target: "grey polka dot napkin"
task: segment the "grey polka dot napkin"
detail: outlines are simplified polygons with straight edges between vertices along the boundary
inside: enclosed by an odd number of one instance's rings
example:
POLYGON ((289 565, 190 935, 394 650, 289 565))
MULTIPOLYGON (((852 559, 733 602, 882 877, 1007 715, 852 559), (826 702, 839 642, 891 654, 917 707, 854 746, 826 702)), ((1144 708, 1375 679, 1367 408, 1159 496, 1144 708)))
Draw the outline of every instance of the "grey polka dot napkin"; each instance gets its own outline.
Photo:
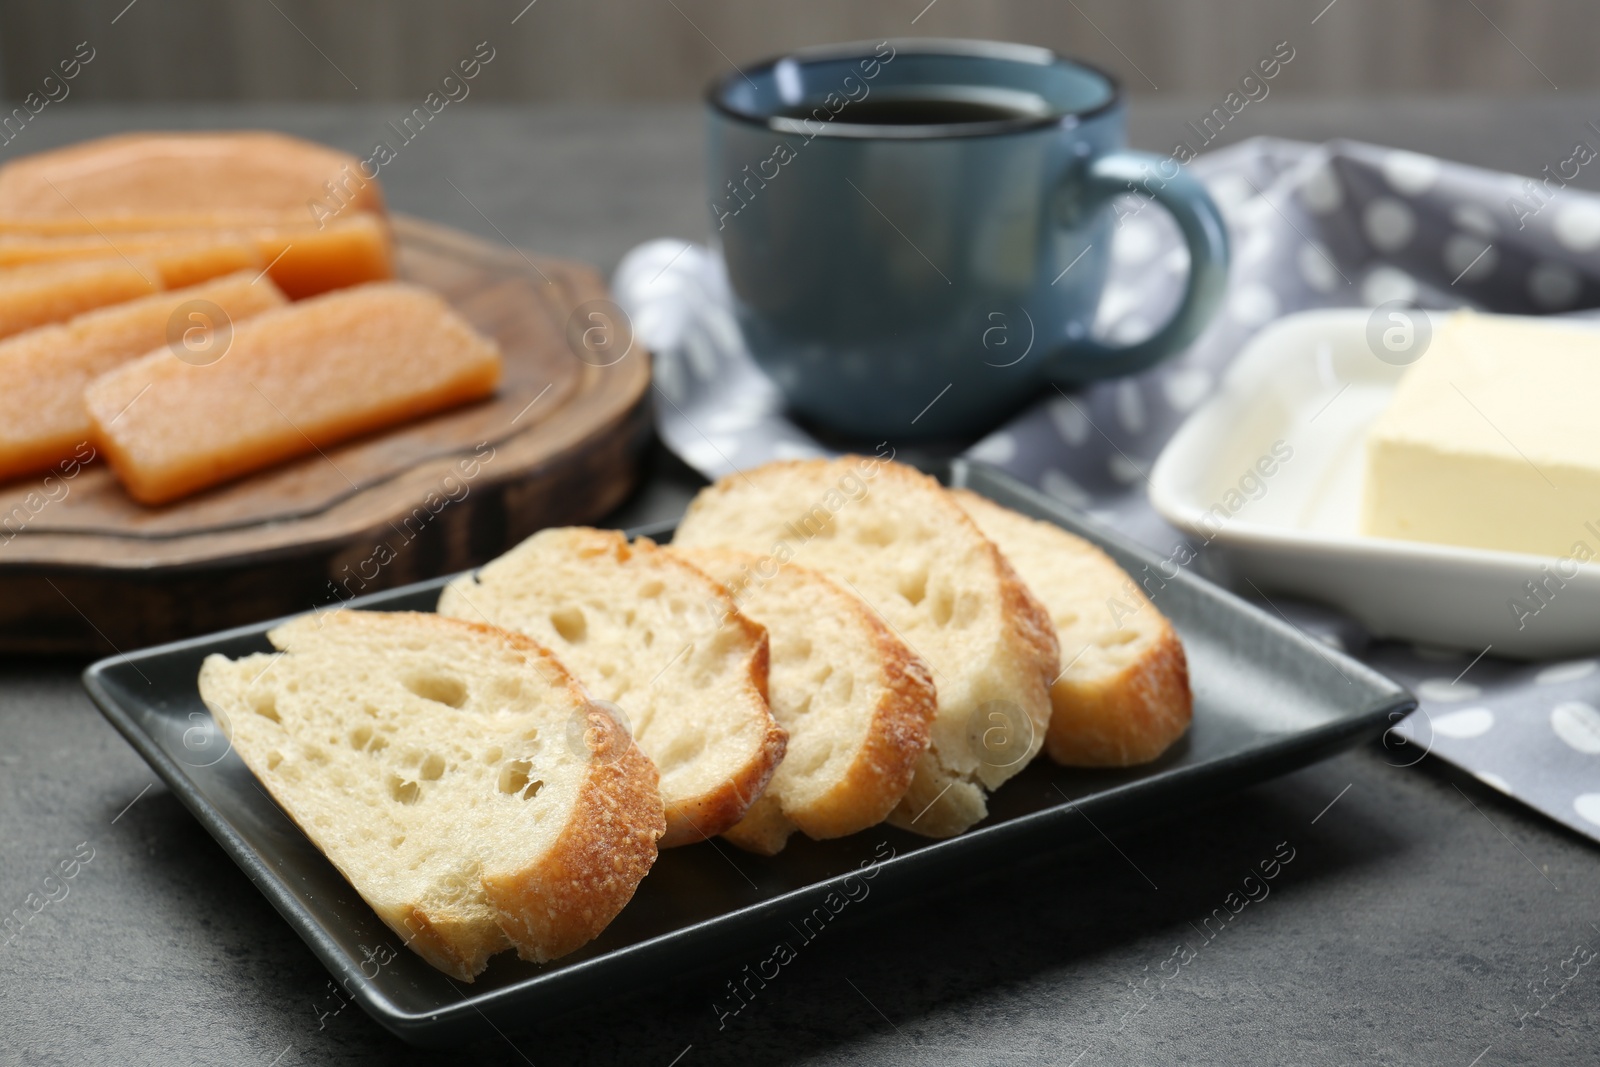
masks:
MULTIPOLYGON (((995 465, 1166 555, 1189 542, 1157 516, 1145 498, 1146 471, 1181 421, 1210 394, 1223 368, 1258 329, 1283 314, 1308 308, 1370 306, 1398 300, 1426 308, 1470 307, 1519 315, 1575 313, 1600 306, 1600 197, 1563 186, 1558 171, 1531 179, 1477 169, 1418 154, 1352 142, 1317 145, 1261 138, 1197 158, 1190 170, 1206 183, 1228 222, 1235 257, 1224 308, 1186 353, 1145 374, 1061 394, 1052 390, 968 450, 966 455, 995 465)), ((1274 604, 1305 631, 1368 662, 1413 688, 1422 706, 1384 739, 1389 761, 1403 767, 1433 753, 1592 839, 1600 840, 1600 661, 1530 664, 1372 639, 1352 620, 1331 609, 1274 598, 1274 604)), ((639 337, 657 354, 657 420, 663 440, 688 463, 712 478, 775 458, 823 454, 824 447, 784 416, 780 397, 746 354, 730 310, 726 280, 715 252, 683 241, 653 241, 630 252, 617 271, 613 286, 639 337)), ((1148 335, 1176 303, 1187 268, 1187 254, 1173 224, 1160 211, 1129 213, 1114 239, 1111 275, 1098 313, 1097 332, 1121 341, 1148 335)))

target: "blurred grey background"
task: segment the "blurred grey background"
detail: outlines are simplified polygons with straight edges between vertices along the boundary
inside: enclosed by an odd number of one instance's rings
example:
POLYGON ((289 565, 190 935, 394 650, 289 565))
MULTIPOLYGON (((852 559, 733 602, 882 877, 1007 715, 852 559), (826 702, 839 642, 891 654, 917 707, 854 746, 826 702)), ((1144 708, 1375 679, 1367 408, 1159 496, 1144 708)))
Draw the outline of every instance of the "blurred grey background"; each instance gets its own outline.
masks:
MULTIPOLYGON (((1249 106, 1208 149, 1262 134, 1316 140, 1345 137, 1410 148, 1523 175, 1565 159, 1600 119, 1599 0, 689 0, 0 0, 0 87, 10 102, 0 116, 0 161, 90 137, 139 128, 272 127, 365 155, 485 42, 495 58, 471 81, 466 104, 450 107, 382 173, 393 208, 611 271, 630 246, 657 235, 708 239, 700 94, 711 79, 751 61, 807 44, 891 36, 975 36, 1037 43, 1088 59, 1118 73, 1135 99, 1128 120, 1132 145, 1169 152, 1279 42, 1288 41, 1295 57, 1270 84, 1270 101, 1249 106), (66 88, 65 104, 38 109, 39 121, 15 121, 17 100, 66 88), (44 77, 79 50, 83 41, 95 56, 66 86, 44 77), (631 166, 620 169, 613 145, 627 143, 631 166)), ((1573 184, 1600 189, 1600 168, 1588 167, 1573 184)))
POLYGON ((1288 40, 1298 55, 1273 92, 1305 96, 1534 92, 1599 88, 1600 3, 1595 0, 1250 0, 922 0, 207 0, 205 0, 7 0, 0 8, 0 82, 8 99, 20 100, 84 40, 96 54, 71 89, 82 100, 318 100, 344 103, 421 98, 479 42, 488 41, 498 59, 471 88, 482 99, 505 101, 688 100, 730 66, 801 45, 859 38, 914 35, 987 37, 1043 44, 1118 71, 1132 93, 1143 95, 1225 93, 1275 42, 1288 40))

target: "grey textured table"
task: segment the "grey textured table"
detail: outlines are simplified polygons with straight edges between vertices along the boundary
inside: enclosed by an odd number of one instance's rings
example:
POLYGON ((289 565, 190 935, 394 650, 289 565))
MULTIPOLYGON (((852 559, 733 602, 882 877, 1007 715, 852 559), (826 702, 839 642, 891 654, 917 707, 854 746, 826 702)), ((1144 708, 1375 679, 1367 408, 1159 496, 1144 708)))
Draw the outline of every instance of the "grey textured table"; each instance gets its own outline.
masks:
MULTIPOLYGON (((688 1067, 710 1063, 1034 1064, 1259 1063, 1593 1064, 1600 1061, 1600 966, 1567 978, 1576 945, 1600 950, 1600 849, 1446 767, 1370 747, 1163 820, 941 886, 818 941, 722 1030, 711 1006, 726 975, 691 976, 649 998, 611 1003, 446 1057, 405 1048, 353 1008, 318 1021, 327 974, 230 861, 89 704, 76 679, 81 663, 0 662, 0 912, 19 906, 83 842, 94 852, 56 900, 0 947, 0 1064, 204 1064, 617 1063, 688 1067), (1267 896, 1209 941, 1199 925, 1281 841, 1296 853, 1267 896), (1194 952, 1175 981, 1161 983, 1180 944, 1194 952), (1540 982, 1551 1002, 1534 1018, 1540 982)), ((497 109, 469 104, 445 112, 382 173, 394 208, 551 253, 587 259, 609 270, 629 245, 653 236, 704 237, 699 118, 689 107, 497 109)), ((1267 102, 1249 110, 1229 136, 1360 137, 1528 173, 1566 157, 1600 102, 1564 94, 1556 101, 1267 102)), ((403 106, 366 108, 50 109, 5 151, 9 154, 128 128, 267 125, 361 150, 403 106)), ((657 453, 642 491, 615 519, 621 523, 676 514, 694 483, 680 465, 657 453)), ((1136 108, 1134 142, 1158 149, 1210 101, 1177 99, 1136 108)))

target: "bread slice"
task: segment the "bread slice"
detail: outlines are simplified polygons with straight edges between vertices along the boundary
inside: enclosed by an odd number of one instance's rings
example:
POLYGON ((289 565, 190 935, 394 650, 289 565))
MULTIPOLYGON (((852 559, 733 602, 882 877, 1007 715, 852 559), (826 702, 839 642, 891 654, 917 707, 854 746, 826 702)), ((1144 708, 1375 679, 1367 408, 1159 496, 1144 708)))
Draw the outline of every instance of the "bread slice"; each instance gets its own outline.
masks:
POLYGON ((723 835, 744 849, 768 855, 779 853, 796 828, 815 840, 844 836, 883 822, 905 794, 919 758, 926 749, 937 699, 929 668, 859 599, 816 571, 791 563, 778 568, 756 555, 723 548, 682 548, 672 549, 726 587, 740 611, 767 629, 770 643, 769 699, 773 715, 789 735, 786 756, 751 812, 723 835))
POLYGON ((823 572, 863 599, 932 670, 938 697, 929 749, 920 757, 912 784, 889 819, 892 824, 931 836, 952 836, 982 819, 987 811, 985 794, 1015 774, 1039 751, 1050 714, 1048 686, 1057 672, 1057 645, 1048 617, 998 551, 936 481, 904 465, 873 457, 847 456, 838 459, 776 462, 726 477, 696 496, 678 528, 673 544, 686 547, 725 546, 763 553, 780 567, 792 561, 823 572))
POLYGON ((430 614, 340 611, 298 617, 268 632, 278 654, 206 658, 199 676, 200 693, 250 770, 387 924, 430 963, 456 978, 470 982, 496 951, 513 946, 523 958, 541 963, 570 952, 596 936, 628 901, 654 861, 663 823, 655 770, 606 711, 591 703, 559 661, 526 637, 430 614))
POLYGON ((954 496, 983 531, 999 547, 1048 610, 1056 628, 1065 669, 1051 688, 1053 711, 1044 747, 1054 761, 1069 766, 1130 766, 1154 760, 1185 732, 1192 718, 1192 699, 1183 647, 1172 626, 1131 579, 1101 549, 1053 524, 1034 520, 969 491, 956 490, 954 496))
POLYGON ((642 538, 630 544, 621 533, 583 528, 542 530, 474 574, 462 576, 443 590, 438 607, 442 614, 483 621, 530 635, 569 665, 592 695, 619 705, 631 722, 634 738, 659 769, 668 825, 662 847, 686 844, 722 833, 741 820, 784 757, 786 734, 770 714, 766 698, 769 650, 766 632, 739 612, 723 588, 696 568, 642 538))

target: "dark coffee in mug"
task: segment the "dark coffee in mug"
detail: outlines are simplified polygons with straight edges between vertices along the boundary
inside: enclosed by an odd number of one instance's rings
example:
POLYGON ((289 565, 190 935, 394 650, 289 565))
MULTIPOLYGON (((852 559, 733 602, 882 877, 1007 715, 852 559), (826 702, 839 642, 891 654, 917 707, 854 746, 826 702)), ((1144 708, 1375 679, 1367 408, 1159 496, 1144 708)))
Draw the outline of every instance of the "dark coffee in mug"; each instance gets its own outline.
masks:
POLYGON ((1050 387, 1140 371, 1189 344, 1221 300, 1228 242, 1222 218, 1200 183, 1173 160, 1126 149, 1123 95, 1110 75, 1039 48, 979 41, 899 40, 804 50, 726 76, 710 92, 709 176, 713 235, 725 260, 736 316, 747 347, 795 412, 832 429, 876 440, 980 433, 1050 387), (1126 346, 1100 340, 1092 331, 1110 262, 1113 199, 1131 192, 1150 199, 1173 215, 1190 247, 1190 279, 1176 314, 1150 337, 1126 346))
MULTIPOLYGON (((858 125, 903 126, 947 125, 1001 122, 1047 113, 1044 102, 1040 100, 1038 109, 1028 109, 976 99, 951 92, 933 96, 873 96, 845 104, 832 121, 858 125)), ((811 109, 797 108, 779 109, 777 115, 800 120, 811 117, 811 109)))

